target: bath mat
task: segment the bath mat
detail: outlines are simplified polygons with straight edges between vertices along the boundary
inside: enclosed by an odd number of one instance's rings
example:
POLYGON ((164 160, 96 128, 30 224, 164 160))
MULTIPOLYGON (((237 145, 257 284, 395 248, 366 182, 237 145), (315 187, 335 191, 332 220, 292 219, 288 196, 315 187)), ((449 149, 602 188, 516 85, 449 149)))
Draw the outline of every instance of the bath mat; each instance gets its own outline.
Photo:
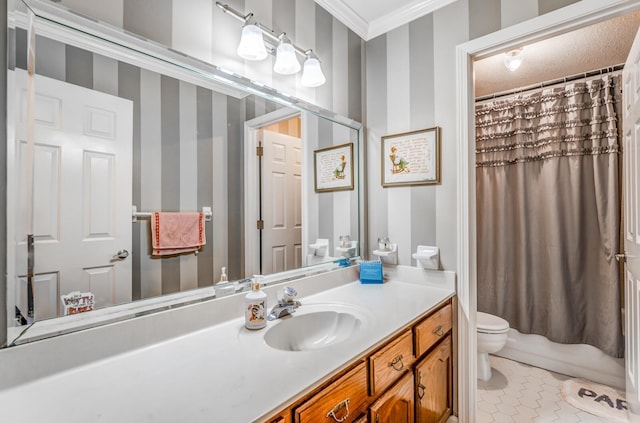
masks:
POLYGON ((561 390, 562 396, 567 403, 581 410, 594 415, 605 418, 611 422, 629 423, 625 398, 625 394, 613 388, 586 380, 585 379, 567 379, 562 384, 561 390))

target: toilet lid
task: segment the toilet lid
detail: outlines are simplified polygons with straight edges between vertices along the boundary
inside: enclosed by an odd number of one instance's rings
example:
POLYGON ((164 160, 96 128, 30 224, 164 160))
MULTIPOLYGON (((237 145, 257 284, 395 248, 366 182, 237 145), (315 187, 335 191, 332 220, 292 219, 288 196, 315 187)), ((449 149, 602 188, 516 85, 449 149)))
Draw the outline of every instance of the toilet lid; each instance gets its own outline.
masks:
POLYGON ((493 333, 500 332, 504 332, 509 330, 509 323, 505 320, 497 316, 490 314, 482 312, 477 312, 477 329, 482 332, 493 333))

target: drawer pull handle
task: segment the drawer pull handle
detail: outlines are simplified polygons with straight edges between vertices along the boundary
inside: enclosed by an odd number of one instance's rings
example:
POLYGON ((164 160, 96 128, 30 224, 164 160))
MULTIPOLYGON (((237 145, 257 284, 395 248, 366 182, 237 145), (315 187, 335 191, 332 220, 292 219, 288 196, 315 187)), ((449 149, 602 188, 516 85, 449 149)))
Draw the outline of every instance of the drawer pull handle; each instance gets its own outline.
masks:
POLYGON ((400 355, 395 358, 389 363, 389 367, 392 367, 394 370, 398 371, 402 371, 404 367, 403 360, 402 362, 403 356, 404 355, 400 355))
POLYGON ((420 401, 421 401, 425 394, 426 387, 421 383, 422 376, 420 372, 418 374, 418 397, 420 401))
POLYGON ((438 325, 432 332, 438 336, 443 336, 444 334, 443 328, 442 325, 438 325))
POLYGON ((327 413, 326 418, 330 417, 334 420, 339 423, 344 422, 349 416, 349 410, 348 406, 350 399, 348 398, 344 400, 335 405, 332 410, 327 413), (340 418, 336 416, 336 414, 343 406, 346 410, 346 414, 344 416, 340 418))

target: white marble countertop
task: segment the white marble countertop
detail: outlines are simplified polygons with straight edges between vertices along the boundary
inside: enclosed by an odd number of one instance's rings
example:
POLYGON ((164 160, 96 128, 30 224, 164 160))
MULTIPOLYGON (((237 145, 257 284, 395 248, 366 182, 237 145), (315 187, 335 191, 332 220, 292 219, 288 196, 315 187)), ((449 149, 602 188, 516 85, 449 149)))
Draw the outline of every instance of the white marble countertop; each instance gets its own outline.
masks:
MULTIPOLYGON (((54 373, 11 388, 0 390, 0 412, 7 421, 88 422, 252 422, 278 409, 338 371, 347 363, 386 339, 399 329, 454 293, 454 276, 436 276, 437 283, 429 283, 429 278, 411 276, 427 274, 412 270, 392 275, 383 285, 363 285, 358 282, 351 282, 311 295, 301 297, 300 313, 304 315, 304 307, 317 310, 329 303, 343 303, 360 311, 364 322, 357 335, 346 341, 315 351, 282 351, 267 346, 262 338, 267 330, 251 331, 244 329, 244 318, 235 318, 180 336, 54 373)), ((268 328, 282 321, 268 322, 268 328)), ((42 357, 54 361, 57 357, 42 357)))

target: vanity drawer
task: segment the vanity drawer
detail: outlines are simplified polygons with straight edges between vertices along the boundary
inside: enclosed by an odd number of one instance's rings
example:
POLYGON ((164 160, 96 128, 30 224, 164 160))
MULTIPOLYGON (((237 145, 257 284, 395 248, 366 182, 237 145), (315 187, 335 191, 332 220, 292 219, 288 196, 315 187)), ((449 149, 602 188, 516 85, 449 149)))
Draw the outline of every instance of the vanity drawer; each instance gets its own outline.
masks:
POLYGON ((396 339, 369 357, 369 373, 370 387, 369 391, 370 395, 374 396, 381 393, 398 379, 405 371, 409 369, 415 360, 413 353, 413 339, 411 330, 408 329, 396 339))
POLYGON ((415 341, 415 353, 418 358, 427 351, 436 343, 441 339, 445 337, 452 327, 452 308, 450 302, 419 323, 414 327, 415 341))
POLYGON ((294 422, 299 423, 331 423, 340 422, 351 423, 366 410, 368 403, 366 362, 361 362, 356 367, 310 398, 294 410, 294 422))

